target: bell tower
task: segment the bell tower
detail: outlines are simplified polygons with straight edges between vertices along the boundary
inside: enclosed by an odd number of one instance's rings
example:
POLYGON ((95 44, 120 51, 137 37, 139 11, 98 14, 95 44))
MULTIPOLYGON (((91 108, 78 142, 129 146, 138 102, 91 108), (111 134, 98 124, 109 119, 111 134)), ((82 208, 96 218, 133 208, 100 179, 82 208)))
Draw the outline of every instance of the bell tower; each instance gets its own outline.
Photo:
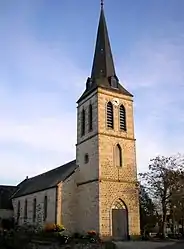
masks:
POLYGON ((108 33, 104 12, 103 2, 101 0, 101 9, 94 56, 91 74, 86 83, 86 88, 82 95, 77 102, 78 103, 77 112, 77 135, 76 158, 79 169, 77 181, 78 213, 78 223, 80 232, 85 232, 89 230, 95 230, 103 237, 109 237, 127 239, 129 235, 140 235, 139 206, 139 193, 137 185, 137 173, 133 110, 133 95, 124 88, 120 83, 116 73, 108 33))

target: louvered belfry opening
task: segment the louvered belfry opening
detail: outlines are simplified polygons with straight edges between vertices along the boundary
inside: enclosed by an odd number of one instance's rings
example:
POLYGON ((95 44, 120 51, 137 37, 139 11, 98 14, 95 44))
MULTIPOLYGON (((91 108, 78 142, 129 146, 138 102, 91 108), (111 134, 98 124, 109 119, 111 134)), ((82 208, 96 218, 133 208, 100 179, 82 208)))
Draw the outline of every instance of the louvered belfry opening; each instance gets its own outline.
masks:
POLYGON ((126 131, 126 113, 125 108, 122 104, 120 107, 120 129, 126 131))
POLYGON ((88 115, 89 121, 88 119, 89 123, 89 132, 93 130, 93 113, 92 104, 90 104, 89 107, 89 111, 88 115))
POLYGON ((81 115, 81 136, 84 136, 85 134, 85 111, 83 108, 81 115))
POLYGON ((114 126, 113 121, 113 106, 111 102, 108 102, 107 107, 107 126, 108 128, 112 128, 112 130, 114 126))

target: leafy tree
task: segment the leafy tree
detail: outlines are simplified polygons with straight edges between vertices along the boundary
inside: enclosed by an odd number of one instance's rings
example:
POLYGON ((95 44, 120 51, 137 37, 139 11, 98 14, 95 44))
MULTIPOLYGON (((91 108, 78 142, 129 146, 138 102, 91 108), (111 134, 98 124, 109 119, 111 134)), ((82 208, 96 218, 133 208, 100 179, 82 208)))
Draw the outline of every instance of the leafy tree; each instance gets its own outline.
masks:
POLYGON ((142 184, 140 187, 139 197, 140 209, 140 219, 141 231, 143 232, 148 231, 148 232, 156 225, 157 219, 156 212, 156 208, 152 200, 149 196, 147 192, 145 187, 142 184))
MULTIPOLYGON (((172 194, 170 198, 170 219, 172 219, 172 224, 174 224, 176 222, 182 225, 182 234, 184 234, 184 171, 182 170, 175 172, 176 176, 176 183, 173 189, 172 190, 172 194)), ((174 230, 174 226, 173 228, 173 232, 175 232, 174 230)))
POLYGON ((159 225, 160 227, 160 233, 164 238, 165 236, 165 231, 167 215, 171 201, 171 199, 177 191, 177 190, 180 185, 179 176, 182 170, 183 161, 183 157, 180 155, 176 155, 178 156, 163 157, 165 156, 158 156, 155 158, 150 160, 149 170, 145 173, 141 173, 140 176, 142 180, 144 185, 145 185, 149 195, 152 199, 155 204, 156 202, 157 210, 158 214, 161 215, 162 218, 159 225))

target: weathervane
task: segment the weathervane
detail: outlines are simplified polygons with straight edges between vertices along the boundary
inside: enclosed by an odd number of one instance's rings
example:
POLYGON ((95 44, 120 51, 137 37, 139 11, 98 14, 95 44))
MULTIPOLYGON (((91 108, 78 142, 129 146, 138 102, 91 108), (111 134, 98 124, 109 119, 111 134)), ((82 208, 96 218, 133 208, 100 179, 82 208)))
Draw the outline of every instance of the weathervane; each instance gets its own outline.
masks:
POLYGON ((104 0, 101 0, 101 8, 103 8, 104 4, 104 0))

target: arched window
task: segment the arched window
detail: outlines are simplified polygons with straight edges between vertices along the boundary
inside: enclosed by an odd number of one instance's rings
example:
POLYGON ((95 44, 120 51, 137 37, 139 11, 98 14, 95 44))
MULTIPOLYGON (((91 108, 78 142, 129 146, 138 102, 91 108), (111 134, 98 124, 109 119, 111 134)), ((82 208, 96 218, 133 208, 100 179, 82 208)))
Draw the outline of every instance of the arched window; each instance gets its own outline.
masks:
POLYGON ((37 221, 36 220, 36 197, 33 201, 33 222, 37 221))
POLYGON ((120 129, 126 131, 126 111, 124 106, 122 105, 121 104, 119 111, 119 115, 120 125, 120 129))
POLYGON ((93 111, 92 104, 89 105, 88 116, 89 128, 89 132, 92 131, 93 127, 93 111))
POLYGON ((115 148, 115 166, 120 167, 122 167, 122 150, 120 145, 118 143, 115 148))
POLYGON ((47 196, 45 196, 44 199, 44 218, 43 216, 44 220, 45 222, 47 218, 47 207, 48 203, 47 196))
POLYGON ((24 220, 28 219, 27 218, 27 200, 26 198, 24 205, 24 220))
POLYGON ((107 105, 107 126, 108 128, 112 128, 112 130, 114 126, 113 119, 113 106, 111 102, 108 102, 107 105))
POLYGON ((17 212, 17 222, 19 225, 20 213, 20 201, 18 201, 17 212))
POLYGON ((81 115, 81 136, 84 136, 85 134, 85 111, 83 108, 81 115))

